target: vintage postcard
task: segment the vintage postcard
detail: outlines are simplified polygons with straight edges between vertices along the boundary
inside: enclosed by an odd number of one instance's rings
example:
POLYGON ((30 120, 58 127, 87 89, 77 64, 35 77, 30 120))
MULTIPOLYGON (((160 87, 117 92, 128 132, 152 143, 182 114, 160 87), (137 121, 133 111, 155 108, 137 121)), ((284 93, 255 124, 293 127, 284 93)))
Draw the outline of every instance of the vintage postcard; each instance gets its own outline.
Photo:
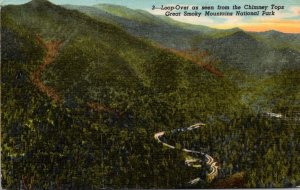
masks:
POLYGON ((55 190, 139 189, 276 188, 296 188, 300 183, 300 0, 294 0, 150 0, 1 0, 1 188, 8 190, 55 190))

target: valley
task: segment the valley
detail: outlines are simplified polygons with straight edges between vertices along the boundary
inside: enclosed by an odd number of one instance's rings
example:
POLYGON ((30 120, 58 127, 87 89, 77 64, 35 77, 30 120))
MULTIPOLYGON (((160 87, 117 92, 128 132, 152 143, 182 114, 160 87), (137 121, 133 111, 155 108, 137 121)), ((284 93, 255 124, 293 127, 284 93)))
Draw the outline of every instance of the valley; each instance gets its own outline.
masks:
POLYGON ((299 118, 300 98, 299 77, 300 35, 280 33, 276 31, 258 32, 249 32, 236 28, 224 30, 178 22, 169 18, 155 15, 143 10, 136 10, 116 5, 102 4, 93 6, 57 5, 45 0, 34 0, 22 5, 8 5, 3 7, 1 13, 1 84, 2 174, 2 186, 8 189, 28 188, 39 189, 167 188, 251 188, 294 187, 300 184, 299 160, 299 118))

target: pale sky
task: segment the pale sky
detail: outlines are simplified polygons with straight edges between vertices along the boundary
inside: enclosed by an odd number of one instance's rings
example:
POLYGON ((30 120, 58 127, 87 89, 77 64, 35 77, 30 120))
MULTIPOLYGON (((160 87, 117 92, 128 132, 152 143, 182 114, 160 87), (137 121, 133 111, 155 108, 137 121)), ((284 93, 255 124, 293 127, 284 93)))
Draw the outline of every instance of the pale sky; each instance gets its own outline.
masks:
MULTIPOLYGON (((300 33, 300 0, 138 0, 140 1, 134 0, 49 0, 55 4, 62 4, 85 5, 91 6, 97 4, 105 3, 121 5, 134 9, 141 9, 146 10, 153 14, 160 15, 165 15, 165 11, 159 9, 153 10, 151 9, 154 4, 156 7, 178 5, 189 5, 190 7, 194 5, 200 6, 208 6, 227 5, 231 7, 232 5, 237 4, 244 8, 244 5, 266 6, 270 6, 273 4, 283 6, 285 9, 275 12, 275 16, 255 16, 245 17, 239 16, 225 17, 208 17, 202 16, 198 17, 192 16, 187 17, 182 15, 178 17, 169 17, 182 22, 193 24, 204 25, 219 28, 228 28, 239 27, 248 31, 257 31, 276 30, 291 33, 300 33)), ((22 4, 30 1, 28 0, 2 0, 2 4, 6 5, 9 4, 22 4)), ((220 11, 215 9, 214 11, 220 11)), ((240 10, 244 12, 244 9, 240 10)))

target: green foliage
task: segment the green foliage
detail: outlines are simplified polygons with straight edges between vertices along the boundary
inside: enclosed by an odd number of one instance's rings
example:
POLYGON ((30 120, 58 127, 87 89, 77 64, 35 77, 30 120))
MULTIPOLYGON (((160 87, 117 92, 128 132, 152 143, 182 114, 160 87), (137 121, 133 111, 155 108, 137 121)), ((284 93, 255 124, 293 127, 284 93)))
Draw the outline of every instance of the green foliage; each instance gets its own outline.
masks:
POLYGON ((244 187, 253 188, 262 187, 266 188, 277 187, 294 187, 300 182, 300 173, 296 166, 300 165, 299 152, 297 146, 299 145, 300 137, 298 128, 300 123, 292 119, 294 118, 276 119, 265 118, 259 115, 257 116, 248 116, 233 120, 229 124, 220 122, 212 124, 190 132, 178 133, 167 133, 166 142, 171 145, 176 144, 176 146, 184 145, 185 148, 193 150, 201 150, 214 157, 221 167, 219 178, 223 178, 238 172, 246 172, 244 187))
MULTIPOLYGON (((219 88, 227 88, 230 84, 215 78, 201 68, 165 50, 155 48, 142 41, 130 36, 116 27, 98 22, 74 11, 69 11, 46 2, 34 1, 23 6, 8 6, 3 8, 2 19, 3 42, 8 44, 2 53, 6 52, 2 70, 2 102, 6 102, 2 106, 3 186, 10 189, 14 189, 26 186, 35 189, 63 188, 68 189, 98 189, 102 187, 160 188, 165 187, 184 187, 191 178, 196 175, 196 171, 187 169, 184 165, 184 158, 180 151, 171 151, 163 148, 152 139, 155 132, 164 128, 174 127, 213 113, 214 108, 203 99, 212 91, 206 88, 210 85, 200 80, 209 81, 216 88, 212 90, 217 93, 219 88), (41 35, 42 39, 64 41, 54 64, 47 66, 46 73, 43 77, 45 83, 54 87, 64 96, 65 102, 60 106, 39 92, 31 80, 31 73, 42 63, 45 50, 37 43, 36 34, 41 35), (112 113, 92 112, 85 104, 89 101, 95 101, 124 112, 124 116, 118 118, 112 113), (9 52, 16 49, 22 57, 16 57, 9 52), (206 106, 211 109, 207 111, 200 108, 206 106), (202 114, 189 114, 201 110, 202 114), (9 39, 16 43, 9 44, 9 39), (193 103, 189 97, 197 101, 193 103)), ((230 90, 218 95, 230 101, 230 90)))
MULTIPOLYGON (((215 124, 217 135, 212 135, 216 131, 210 128, 201 132, 201 148, 206 142, 209 152, 224 162, 224 175, 230 174, 234 171, 244 167, 249 169, 248 175, 264 176, 262 181, 251 181, 249 177, 247 186, 270 186, 271 166, 264 162, 269 175, 255 174, 261 165, 247 165, 246 158, 235 158, 249 149, 252 157, 258 156, 252 146, 256 132, 265 137, 264 129, 275 136, 275 132, 266 121, 260 119, 258 123, 254 118, 238 120, 240 113, 248 114, 247 106, 239 102, 242 92, 230 77, 218 78, 205 70, 200 66, 164 49, 157 48, 148 43, 130 35, 118 27, 96 20, 76 11, 71 11, 42 0, 35 0, 24 5, 3 7, 1 14, 1 41, 4 45, 1 51, 2 60, 1 64, 2 116, 2 161, 3 187, 10 189, 17 189, 25 186, 34 189, 97 189, 106 187, 119 188, 161 188, 186 187, 186 182, 199 175, 199 170, 187 168, 184 164, 184 157, 179 149, 186 146, 177 145, 177 150, 169 150, 164 148, 154 140, 153 136, 155 132, 177 128, 199 121, 215 124), (47 66, 42 78, 44 83, 58 91, 64 101, 59 105, 38 90, 31 80, 32 73, 43 61, 46 51, 37 41, 36 34, 41 36, 45 41, 54 40, 63 42, 58 55, 53 63, 47 66), (95 102, 117 111, 93 111, 87 106, 87 102, 95 102), (247 137, 252 144, 248 149, 238 143, 247 137), (225 148, 233 154, 223 153, 224 137, 226 141, 232 140, 225 148), (236 170, 236 162, 242 159, 241 166, 236 170), (226 126, 221 120, 233 123, 226 126), (253 129, 247 129, 253 125, 253 129)), ((297 170, 288 168, 287 184, 272 178, 276 186, 292 186, 299 180, 297 170)), ((280 143, 285 151, 288 142, 287 138, 295 128, 289 126, 285 132, 280 123, 271 124, 285 134, 280 143)), ((281 153, 271 146, 261 150, 266 153, 261 155, 271 163, 270 158, 281 153)), ((278 82, 277 99, 283 93, 279 88, 287 84, 278 82)), ((279 111, 285 103, 281 98, 277 106, 279 111)), ((298 90, 295 90, 291 98, 298 99, 298 90)), ((256 90, 269 97, 270 91, 256 90)), ((277 171, 286 174, 286 169, 280 167, 277 171)), ((285 81, 285 77, 278 76, 278 81, 285 81)), ((298 143, 295 132, 292 142, 298 143)), ((208 169, 204 167, 201 175, 205 175, 208 169)), ((299 160, 294 158, 293 163, 297 166, 299 160)), ((292 154, 297 154, 292 146, 292 154)), ((205 182, 200 187, 208 187, 205 182)), ((294 85, 293 80, 287 82, 294 85)))
MULTIPOLYGON (((157 144, 152 138, 153 128, 144 129, 134 128, 119 128, 120 124, 112 126, 113 115, 99 114, 86 109, 74 110, 56 104, 39 92, 30 80, 30 72, 42 58, 43 47, 36 49, 31 40, 23 39, 21 33, 15 32, 16 41, 22 44, 29 44, 27 52, 35 51, 40 56, 34 62, 10 61, 9 56, 2 64, 2 102, 6 102, 2 106, 2 120, 1 124, 2 132, 2 161, 3 187, 10 189, 26 188, 41 189, 61 188, 66 189, 98 189, 104 187, 112 187, 116 188, 127 187, 135 188, 142 187, 154 188, 161 187, 181 187, 191 174, 184 168, 182 155, 176 152, 161 149, 161 145, 157 144), (172 175, 167 172, 159 173, 162 171, 173 171, 178 175, 172 175)), ((3 26, 3 30, 8 29, 3 26)))

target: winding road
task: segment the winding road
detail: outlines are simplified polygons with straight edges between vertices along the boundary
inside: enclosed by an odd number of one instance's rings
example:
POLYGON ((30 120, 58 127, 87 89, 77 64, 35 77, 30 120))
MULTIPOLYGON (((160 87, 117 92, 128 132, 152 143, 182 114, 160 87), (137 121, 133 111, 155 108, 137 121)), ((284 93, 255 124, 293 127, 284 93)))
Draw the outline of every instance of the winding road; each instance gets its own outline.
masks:
MULTIPOLYGON (((206 163, 206 164, 210 166, 211 171, 210 172, 207 176, 207 179, 209 182, 213 180, 218 175, 218 171, 219 167, 213 158, 209 155, 205 153, 198 151, 191 150, 183 148, 182 151, 187 153, 191 153, 198 154, 205 156, 207 160, 206 163)), ((186 128, 182 128, 171 130, 171 133, 180 132, 182 132, 194 130, 201 127, 206 126, 206 124, 202 123, 198 123, 186 128)), ((198 168, 202 166, 194 163, 198 163, 200 160, 200 159, 190 156, 190 158, 186 158, 185 162, 186 164, 187 165, 191 167, 198 168)), ((165 131, 163 131, 155 134, 154 137, 158 142, 164 144, 162 145, 171 149, 175 149, 175 146, 171 145, 166 143, 161 140, 161 137, 165 135, 165 131)), ((189 184, 194 184, 198 183, 201 179, 199 177, 190 181, 189 184)))
MULTIPOLYGON (((33 83, 40 91, 44 93, 49 97, 55 102, 57 103, 61 102, 61 98, 56 91, 52 88, 44 84, 42 80, 41 81, 41 76, 45 69, 47 65, 53 63, 58 53, 60 46, 63 43, 60 41, 51 41, 45 42, 38 34, 36 37, 38 42, 45 48, 46 54, 41 65, 39 65, 37 69, 32 73, 31 78, 33 83)), ((210 166, 211 170, 207 177, 207 181, 212 181, 218 174, 218 170, 219 166, 217 166, 217 162, 209 155, 205 153, 198 151, 191 150, 183 148, 182 151, 188 153, 195 154, 199 154, 207 158, 206 164, 210 166)), ((200 168, 201 166, 199 163, 201 159, 191 156, 189 156, 185 161, 186 165, 196 168, 200 168)), ((198 123, 186 128, 181 128, 172 130, 171 133, 189 131, 194 130, 201 127, 206 126, 204 123, 198 123)), ((160 138, 165 135, 165 131, 155 133, 154 137, 158 142, 164 144, 162 145, 171 149, 175 149, 175 146, 170 145, 162 141, 160 138)), ((88 104, 90 107, 100 111, 107 110, 111 111, 111 109, 100 105, 100 107, 97 105, 95 108, 94 104, 88 104)), ((201 180, 198 176, 198 178, 191 180, 188 184, 196 184, 201 180)), ((15 155, 11 155, 12 158, 15 155)))

